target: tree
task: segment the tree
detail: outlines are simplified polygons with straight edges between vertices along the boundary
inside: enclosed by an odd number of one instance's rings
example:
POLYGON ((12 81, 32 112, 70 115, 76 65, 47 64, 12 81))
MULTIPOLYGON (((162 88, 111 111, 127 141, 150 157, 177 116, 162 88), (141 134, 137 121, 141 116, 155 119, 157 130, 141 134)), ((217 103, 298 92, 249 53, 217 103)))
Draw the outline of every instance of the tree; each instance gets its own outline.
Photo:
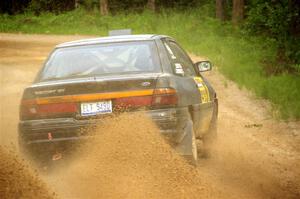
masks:
POLYGON ((155 0, 148 0, 147 4, 147 8, 154 12, 155 12, 155 0))
POLYGON ((100 0, 100 11, 101 15, 108 15, 109 10, 108 9, 108 0, 100 0))
POLYGON ((222 21, 225 21, 226 16, 225 13, 225 0, 216 0, 216 18, 222 21))
POLYGON ((277 56, 274 64, 268 64, 267 73, 270 74, 277 74, 283 72, 293 72, 295 70, 300 72, 300 16, 299 18, 300 10, 300 0, 283 0, 279 1, 269 0, 253 0, 249 2, 247 16, 245 26, 251 34, 263 35, 267 37, 275 40, 277 44, 277 56))
POLYGON ((237 25, 237 24, 243 20, 244 16, 244 0, 233 0, 232 15, 232 20, 233 24, 237 25))
POLYGON ((79 0, 75 0, 75 2, 74 7, 77 8, 79 7, 79 0))

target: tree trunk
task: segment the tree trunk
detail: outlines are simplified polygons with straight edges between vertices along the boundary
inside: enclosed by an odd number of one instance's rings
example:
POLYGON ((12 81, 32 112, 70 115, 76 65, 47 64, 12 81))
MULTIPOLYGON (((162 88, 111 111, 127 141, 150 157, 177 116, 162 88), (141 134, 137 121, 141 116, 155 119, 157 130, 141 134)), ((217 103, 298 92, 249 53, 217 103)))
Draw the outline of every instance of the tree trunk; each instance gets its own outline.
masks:
POLYGON ((147 8, 154 12, 155 12, 155 0, 148 0, 147 4, 147 8))
POLYGON ((232 18, 232 21, 234 25, 236 25, 243 20, 244 16, 244 0, 233 0, 232 18))
POLYGON ((108 9, 108 0, 100 0, 100 11, 101 15, 108 15, 109 10, 108 9))
POLYGON ((79 7, 79 0, 75 0, 75 9, 79 7))
POLYGON ((225 21, 225 0, 216 0, 216 18, 222 21, 225 21))

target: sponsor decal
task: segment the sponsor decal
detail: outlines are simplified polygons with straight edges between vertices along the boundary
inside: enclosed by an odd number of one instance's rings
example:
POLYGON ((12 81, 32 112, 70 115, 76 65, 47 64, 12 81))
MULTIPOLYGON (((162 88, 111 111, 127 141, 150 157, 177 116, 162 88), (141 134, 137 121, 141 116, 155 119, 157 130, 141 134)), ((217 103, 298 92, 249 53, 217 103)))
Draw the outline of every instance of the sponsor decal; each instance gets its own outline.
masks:
POLYGON ((175 73, 178 74, 184 75, 184 71, 182 65, 179 63, 175 63, 175 73))
POLYGON ((142 82, 141 85, 142 86, 146 87, 151 85, 151 83, 149 82, 142 82))
POLYGON ((194 77, 195 82, 197 86, 201 96, 201 101, 202 103, 206 103, 211 101, 208 88, 207 87, 205 84, 205 83, 201 77, 194 77))

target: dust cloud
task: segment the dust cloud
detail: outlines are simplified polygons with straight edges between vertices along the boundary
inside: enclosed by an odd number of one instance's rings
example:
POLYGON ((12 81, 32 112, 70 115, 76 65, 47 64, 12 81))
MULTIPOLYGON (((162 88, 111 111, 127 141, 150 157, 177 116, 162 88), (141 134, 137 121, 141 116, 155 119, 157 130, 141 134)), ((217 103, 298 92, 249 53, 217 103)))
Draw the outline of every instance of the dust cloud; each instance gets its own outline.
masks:
POLYGON ((38 174, 31 169, 25 162, 21 160, 19 156, 13 151, 8 151, 0 146, 0 198, 6 199, 19 198, 32 198, 49 199, 56 198, 56 194, 49 189, 43 181, 39 178, 38 174))
POLYGON ((91 140, 79 147, 77 159, 73 161, 69 168, 65 168, 61 171, 56 171, 60 177, 49 179, 49 183, 56 187, 59 195, 63 198, 199 198, 199 193, 204 198, 210 198, 211 195, 216 195, 213 189, 204 182, 194 166, 189 165, 184 158, 177 154, 167 141, 163 138, 158 129, 147 116, 138 113, 124 114, 116 117, 104 119, 93 134, 97 134, 91 140))

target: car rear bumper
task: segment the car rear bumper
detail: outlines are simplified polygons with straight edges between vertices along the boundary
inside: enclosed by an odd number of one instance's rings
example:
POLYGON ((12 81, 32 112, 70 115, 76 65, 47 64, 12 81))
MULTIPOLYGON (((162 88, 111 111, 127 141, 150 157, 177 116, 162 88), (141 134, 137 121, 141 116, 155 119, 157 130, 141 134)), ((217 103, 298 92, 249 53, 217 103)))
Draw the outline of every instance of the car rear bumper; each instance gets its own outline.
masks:
MULTIPOLYGON (((79 120, 72 118, 58 118, 54 119, 45 119, 37 120, 19 121, 19 141, 23 144, 28 145, 67 142, 77 141, 80 140, 87 139, 91 137, 90 130, 103 122, 103 119, 99 119, 79 120)), ((182 108, 174 108, 162 109, 143 111, 139 111, 149 116, 158 126, 162 134, 167 134, 171 136, 175 136, 178 131, 178 127, 181 122, 185 121, 188 117, 189 112, 187 107, 182 108)))

